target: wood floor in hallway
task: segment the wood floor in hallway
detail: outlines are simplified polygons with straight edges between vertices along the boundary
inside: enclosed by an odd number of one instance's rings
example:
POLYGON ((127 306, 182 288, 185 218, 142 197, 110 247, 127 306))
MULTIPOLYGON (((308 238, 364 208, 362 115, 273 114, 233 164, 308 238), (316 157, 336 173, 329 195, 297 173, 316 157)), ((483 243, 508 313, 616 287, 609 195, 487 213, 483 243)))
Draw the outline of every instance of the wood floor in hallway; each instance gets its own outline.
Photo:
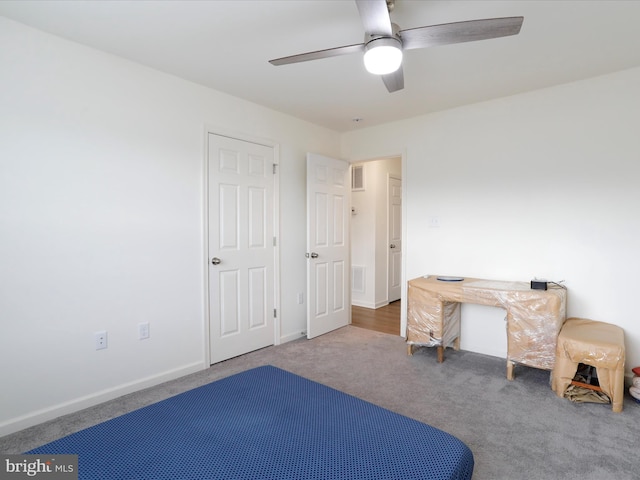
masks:
POLYGON ((401 301, 399 300, 377 309, 372 309, 356 306, 352 306, 352 325, 389 334, 400 335, 400 315, 401 301))

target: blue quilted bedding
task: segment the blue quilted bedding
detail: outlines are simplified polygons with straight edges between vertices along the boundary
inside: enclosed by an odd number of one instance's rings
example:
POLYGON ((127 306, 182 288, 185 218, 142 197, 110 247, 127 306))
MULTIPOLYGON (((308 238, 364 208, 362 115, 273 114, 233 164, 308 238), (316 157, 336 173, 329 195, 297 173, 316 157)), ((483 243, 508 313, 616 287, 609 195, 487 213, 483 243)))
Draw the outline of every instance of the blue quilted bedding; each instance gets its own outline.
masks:
POLYGON ((79 479, 93 480, 146 479, 150 480, 247 479, 298 480, 307 479, 382 480, 419 479, 426 480, 466 480, 472 477, 474 460, 470 449, 458 439, 443 431, 272 366, 265 366, 243 372, 189 391, 78 432, 27 452, 42 454, 79 454, 79 479))

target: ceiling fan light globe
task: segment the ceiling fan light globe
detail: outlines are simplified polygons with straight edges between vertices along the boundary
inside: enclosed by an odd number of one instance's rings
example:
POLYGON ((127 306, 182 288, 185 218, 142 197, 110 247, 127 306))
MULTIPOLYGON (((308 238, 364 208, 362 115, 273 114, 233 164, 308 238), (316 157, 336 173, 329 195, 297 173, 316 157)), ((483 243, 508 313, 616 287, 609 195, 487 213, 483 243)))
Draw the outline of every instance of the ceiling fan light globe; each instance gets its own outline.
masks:
POLYGON ((373 40, 366 45, 366 50, 364 56, 364 64, 368 72, 378 75, 385 75, 397 71, 401 64, 403 55, 400 42, 393 38, 382 38, 373 40))

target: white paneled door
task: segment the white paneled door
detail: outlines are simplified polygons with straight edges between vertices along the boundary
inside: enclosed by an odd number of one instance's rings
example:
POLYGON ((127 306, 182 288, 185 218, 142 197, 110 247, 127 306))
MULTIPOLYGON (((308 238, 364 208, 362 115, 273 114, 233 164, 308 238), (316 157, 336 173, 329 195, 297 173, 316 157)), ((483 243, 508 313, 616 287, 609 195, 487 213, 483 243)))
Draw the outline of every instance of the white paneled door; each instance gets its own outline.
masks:
POLYGON ((388 261, 388 303, 401 299, 402 259, 402 180, 394 177, 388 177, 388 244, 389 248, 388 261))
POLYGON ((214 363, 274 344, 274 261, 275 257, 274 236, 274 148, 210 133, 208 137, 208 186, 209 220, 208 262, 209 276, 210 363, 214 363))
POLYGON ((350 211, 350 170, 347 162, 313 154, 307 154, 307 300, 307 337, 312 338, 349 324, 350 320, 350 244, 349 233, 350 211))

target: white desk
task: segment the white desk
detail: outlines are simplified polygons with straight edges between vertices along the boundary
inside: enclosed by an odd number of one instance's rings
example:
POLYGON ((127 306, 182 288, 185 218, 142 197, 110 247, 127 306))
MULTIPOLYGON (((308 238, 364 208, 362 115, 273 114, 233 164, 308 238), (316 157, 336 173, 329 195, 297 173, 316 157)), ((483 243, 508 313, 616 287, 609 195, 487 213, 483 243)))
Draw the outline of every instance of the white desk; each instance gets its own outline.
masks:
POLYGON ((435 275, 410 280, 408 285, 407 334, 408 353, 412 354, 414 346, 438 347, 438 362, 444 361, 444 349, 449 346, 459 349, 460 331, 460 303, 470 303, 500 307, 506 309, 507 333, 507 377, 512 381, 514 362, 551 371, 554 367, 557 338, 566 317, 566 288, 551 288, 547 290, 531 290, 529 282, 511 282, 466 278, 462 281, 439 281, 435 275))

